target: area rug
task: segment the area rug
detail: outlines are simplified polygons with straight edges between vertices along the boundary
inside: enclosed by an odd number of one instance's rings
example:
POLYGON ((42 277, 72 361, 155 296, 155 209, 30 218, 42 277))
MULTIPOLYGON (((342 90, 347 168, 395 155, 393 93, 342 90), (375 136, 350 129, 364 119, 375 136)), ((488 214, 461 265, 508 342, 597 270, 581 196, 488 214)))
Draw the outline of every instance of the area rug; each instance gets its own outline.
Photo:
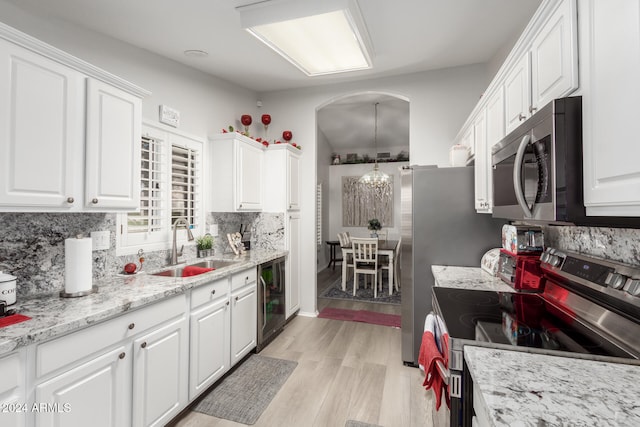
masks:
POLYGON ((355 310, 336 308, 326 307, 319 313, 318 317, 328 319, 359 322, 399 328, 401 327, 401 316, 364 310, 355 310))
MULTIPOLYGON (((370 284, 366 289, 363 284, 363 274, 360 277, 360 285, 356 292, 356 296, 353 296, 353 278, 348 278, 346 285, 346 291, 342 291, 341 277, 339 277, 326 289, 320 294, 320 298, 339 299, 377 303, 395 304, 400 305, 401 301, 401 294, 400 290, 393 292, 391 297, 388 292, 388 280, 383 275, 383 290, 378 292, 378 297, 374 299, 373 290, 370 284)), ((367 282, 370 283, 370 277, 367 282)))
POLYGON ((253 354, 201 400, 196 405, 192 410, 216 417, 248 425, 253 425, 270 403, 297 365, 297 362, 272 358, 253 354))

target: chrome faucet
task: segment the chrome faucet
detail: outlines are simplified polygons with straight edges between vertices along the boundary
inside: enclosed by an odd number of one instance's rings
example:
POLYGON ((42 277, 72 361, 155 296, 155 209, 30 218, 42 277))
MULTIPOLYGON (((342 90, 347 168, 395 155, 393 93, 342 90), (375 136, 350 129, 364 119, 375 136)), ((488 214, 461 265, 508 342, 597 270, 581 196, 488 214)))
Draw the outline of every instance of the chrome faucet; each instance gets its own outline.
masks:
POLYGON ((182 256, 184 245, 182 245, 179 252, 177 249, 177 244, 176 240, 177 228, 180 225, 185 227, 187 231, 189 241, 193 241, 194 239, 193 235, 189 227, 189 223, 187 221, 185 217, 180 217, 175 220, 173 227, 173 240, 171 253, 171 257, 169 265, 174 265, 178 264, 178 257, 182 256))

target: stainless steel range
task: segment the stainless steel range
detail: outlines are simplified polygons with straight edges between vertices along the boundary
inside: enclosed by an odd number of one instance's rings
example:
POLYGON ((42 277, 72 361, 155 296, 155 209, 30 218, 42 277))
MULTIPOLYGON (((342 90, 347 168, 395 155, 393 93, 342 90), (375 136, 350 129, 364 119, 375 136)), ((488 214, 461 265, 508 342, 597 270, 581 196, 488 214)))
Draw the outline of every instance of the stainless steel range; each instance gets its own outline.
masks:
POLYGON ((612 362, 640 364, 640 268, 548 248, 540 255, 543 291, 539 293, 478 291, 437 287, 433 289, 433 310, 445 323, 449 336, 449 381, 451 393, 450 426, 470 426, 473 414, 472 395, 472 381, 463 358, 463 347, 470 344, 504 349, 601 360, 612 362))

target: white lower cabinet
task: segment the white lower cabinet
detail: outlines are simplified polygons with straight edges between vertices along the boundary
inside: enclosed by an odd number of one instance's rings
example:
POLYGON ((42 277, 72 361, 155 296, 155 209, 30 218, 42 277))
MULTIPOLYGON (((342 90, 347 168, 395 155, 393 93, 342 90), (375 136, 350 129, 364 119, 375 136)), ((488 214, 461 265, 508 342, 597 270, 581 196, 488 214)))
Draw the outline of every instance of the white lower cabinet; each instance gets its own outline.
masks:
POLYGON ((25 358, 26 349, 22 349, 4 356, 0 357, 0 377, 2 380, 0 383, 0 425, 6 426, 23 427, 26 425, 26 417, 29 407, 26 402, 25 387, 25 358))
POLYGON ((299 310, 300 306, 300 231, 301 218, 299 213, 290 213, 288 217, 286 229, 288 248, 289 252, 286 263, 286 280, 285 284, 286 294, 285 298, 286 312, 286 317, 289 318, 299 310))
POLYGON ((189 399, 193 400, 230 369, 230 315, 229 286, 228 279, 225 278, 197 288, 192 290, 191 299, 192 310, 190 316, 190 346, 189 399))
POLYGON ((130 376, 131 368, 129 352, 130 344, 116 346, 106 352, 52 378, 36 386, 35 391, 35 409, 35 416, 36 426, 41 427, 55 426, 76 427, 94 426, 99 427, 116 427, 130 425, 130 376))
POLYGON ((255 347, 257 342, 257 285, 256 268, 236 274, 232 277, 231 310, 231 366, 235 365, 255 347))
POLYGON ((187 405, 188 367, 188 325, 186 315, 178 319, 136 339, 133 344, 133 402, 132 409, 134 426, 163 426, 183 409, 187 405))

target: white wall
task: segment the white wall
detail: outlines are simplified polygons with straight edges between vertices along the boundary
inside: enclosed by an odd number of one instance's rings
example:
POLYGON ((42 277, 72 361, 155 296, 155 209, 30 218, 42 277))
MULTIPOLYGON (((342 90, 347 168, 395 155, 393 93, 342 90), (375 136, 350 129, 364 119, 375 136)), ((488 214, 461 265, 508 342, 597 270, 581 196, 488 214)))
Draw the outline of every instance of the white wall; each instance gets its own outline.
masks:
POLYGON ((71 24, 29 14, 11 4, 0 1, 0 21, 148 90, 153 94, 143 100, 143 118, 158 122, 158 105, 165 104, 180 111, 181 115, 181 123, 179 129, 195 135, 205 137, 229 125, 237 126, 241 114, 252 114, 255 118, 258 113, 256 107, 257 93, 164 58, 150 52, 71 24))
POLYGON ((403 97, 410 102, 410 164, 448 164, 448 151, 454 138, 488 84, 486 69, 482 64, 395 77, 367 80, 352 83, 264 93, 259 95, 264 105, 262 109, 286 124, 294 133, 296 141, 303 146, 300 171, 301 199, 301 239, 303 243, 301 258, 301 270, 303 275, 301 295, 301 314, 312 315, 317 312, 316 298, 315 193, 317 171, 316 144, 317 133, 316 110, 336 99, 344 96, 373 91, 403 97))
POLYGON ((330 258, 329 249, 324 242, 327 240, 335 240, 336 236, 330 233, 329 219, 333 211, 330 199, 330 168, 332 148, 325 136, 319 131, 317 141, 317 155, 316 153, 318 167, 317 172, 317 183, 322 185, 323 189, 322 224, 322 245, 318 246, 317 260, 318 272, 326 267, 330 258))

